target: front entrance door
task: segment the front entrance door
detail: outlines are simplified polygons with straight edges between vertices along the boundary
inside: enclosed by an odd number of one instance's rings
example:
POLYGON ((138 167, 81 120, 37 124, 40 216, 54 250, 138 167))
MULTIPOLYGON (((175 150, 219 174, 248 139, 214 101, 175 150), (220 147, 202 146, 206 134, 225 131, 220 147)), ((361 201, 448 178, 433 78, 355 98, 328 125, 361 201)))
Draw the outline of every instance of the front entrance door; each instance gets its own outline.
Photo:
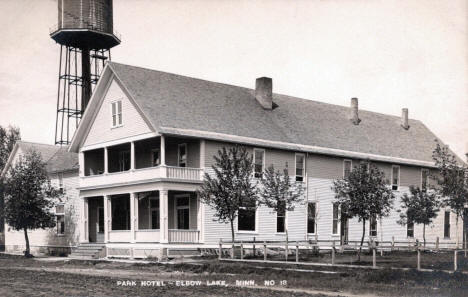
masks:
POLYGON ((102 207, 98 207, 97 210, 97 214, 96 239, 97 242, 104 242, 104 208, 102 207))

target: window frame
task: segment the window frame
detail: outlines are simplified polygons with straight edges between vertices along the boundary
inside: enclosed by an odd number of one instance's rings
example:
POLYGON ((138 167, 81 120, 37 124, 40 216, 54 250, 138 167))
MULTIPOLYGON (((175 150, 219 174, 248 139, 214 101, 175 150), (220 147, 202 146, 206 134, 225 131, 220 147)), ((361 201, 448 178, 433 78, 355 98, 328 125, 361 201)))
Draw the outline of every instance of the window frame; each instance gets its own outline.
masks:
POLYGON ((175 195, 175 205, 174 209, 175 213, 174 218, 174 226, 176 230, 190 230, 190 216, 191 212, 190 203, 190 194, 178 194, 180 195, 175 195), (178 222, 178 210, 180 209, 188 209, 188 229, 179 229, 178 222), (188 200, 188 205, 179 206, 178 201, 183 198, 187 198, 188 200))
POLYGON ((65 214, 65 203, 60 203, 56 205, 55 210, 56 230, 56 235, 59 236, 64 236, 66 233, 65 229, 66 225, 65 214), (62 232, 59 232, 58 226, 59 227, 58 221, 58 217, 62 217, 63 219, 63 228, 62 232), (62 206, 63 208, 63 212, 57 212, 57 206, 62 206))
POLYGON ((152 167, 155 167, 160 166, 161 162, 161 153, 159 148, 153 148, 155 149, 151 149, 151 161, 152 167), (157 150, 159 157, 159 161, 155 166, 154 157, 154 152, 156 152, 157 150))
POLYGON ((449 210, 445 210, 444 213, 444 225, 443 223, 444 229, 444 239, 449 239, 451 238, 451 234, 450 229, 451 229, 450 216, 451 211, 449 210), (448 213, 448 225, 447 227, 447 222, 446 218, 448 213))
POLYGON ((122 99, 118 99, 111 102, 110 101, 111 106, 110 110, 111 114, 111 128, 115 128, 122 127, 123 125, 123 101, 122 99), (114 112, 114 105, 115 107, 115 115, 114 112), (115 117, 115 124, 114 121, 114 115, 115 117), (120 113, 119 110, 119 105, 120 107, 120 113))
POLYGON ((253 151, 253 164, 254 168, 253 173, 255 179, 260 179, 262 178, 265 171, 265 162, 266 150, 261 148, 254 148, 253 151), (262 158, 262 169, 260 175, 261 176, 257 176, 256 168, 255 155, 256 150, 263 153, 262 158))
POLYGON ((421 182, 420 187, 421 185, 421 190, 426 189, 427 189, 429 177, 429 173, 430 173, 429 169, 425 168, 421 168, 421 182), (426 177, 425 184, 424 188, 423 185, 424 181, 423 174, 424 176, 423 172, 427 172, 426 177))
POLYGON ((304 182, 305 176, 305 169, 306 163, 305 154, 303 153, 295 153, 295 167, 294 171, 295 175, 295 181, 298 182, 304 182), (297 175, 297 157, 300 156, 303 158, 302 161, 302 173, 301 175, 297 175), (298 178, 299 176, 300 180, 298 180, 298 178))
POLYGON ((177 149, 178 155, 177 161, 178 167, 188 168, 188 152, 187 147, 188 149, 187 143, 182 143, 178 144, 178 151, 177 149), (185 166, 181 166, 181 158, 180 149, 181 147, 185 147, 185 166))
POLYGON ((377 238, 378 234, 378 220, 376 216, 374 216, 369 219, 369 237, 372 238, 377 238), (375 229, 372 228, 373 222, 374 220, 375 222, 375 229), (375 234, 373 234, 373 231, 375 231, 375 234))
POLYGON ((400 183, 401 171, 401 167, 398 165, 392 165, 391 172, 391 187, 392 191, 398 191, 400 188, 400 183), (393 180, 394 182, 394 168, 398 168, 398 180, 396 185, 394 185, 393 180), (394 187, 395 186, 396 186, 395 190, 394 187))
POLYGON ((287 211, 285 208, 284 214, 283 216, 279 216, 279 214, 280 213, 276 212, 276 234, 285 234, 287 229, 287 211), (282 231, 278 231, 278 219, 279 217, 283 218, 284 220, 283 226, 284 230, 282 231))
POLYGON ((353 169, 353 164, 352 166, 353 161, 350 159, 343 159, 343 178, 344 178, 348 177, 346 175, 346 163, 350 162, 349 163, 350 165, 350 169, 349 172, 351 173, 353 169))
POLYGON ((58 186, 59 192, 62 193, 64 192, 63 174, 63 173, 64 172, 59 172, 58 174, 57 172, 58 186))
POLYGON ((131 150, 120 150, 122 151, 118 151, 119 157, 118 155, 119 165, 119 171, 117 172, 125 172, 130 170, 131 168, 131 150), (122 170, 124 169, 124 165, 122 168, 122 164, 123 166, 125 162, 123 161, 125 161, 122 157, 126 154, 128 154, 129 158, 128 160, 129 164, 129 168, 126 170, 122 170))
MULTIPOLYGON (((255 204, 255 215, 254 222, 255 226, 254 230, 239 230, 239 215, 237 216, 236 233, 239 234, 244 234, 242 233, 251 234, 257 234, 258 232, 258 205, 256 201, 255 204)), ((248 208, 244 206, 240 206, 239 209, 246 209, 248 208)))
POLYGON ((407 233, 406 234, 407 238, 414 238, 414 222, 412 221, 407 221, 406 228, 407 226, 406 231, 407 233), (412 233, 412 235, 409 235, 409 231, 413 232, 412 233), (412 226, 411 228, 409 227, 412 226))
POLYGON ((306 226, 307 230, 307 234, 310 235, 315 235, 317 232, 317 208, 318 204, 317 201, 308 201, 307 204, 307 214, 306 212, 307 218, 307 224, 306 226), (309 232, 308 225, 309 227, 309 204, 314 204, 315 206, 314 205, 315 212, 313 216, 314 226, 314 231, 313 233, 309 232))
POLYGON ((340 204, 337 202, 333 202, 332 205, 332 235, 339 235, 340 225, 339 227, 340 221, 340 217, 339 219, 340 213, 340 204), (336 207, 336 219, 335 216, 335 205, 336 207), (336 231, 335 228, 335 221, 336 223, 336 231))
MULTIPOLYGON (((149 226, 149 230, 160 230, 160 225, 158 229, 154 229, 152 228, 153 224, 152 212, 153 210, 157 210, 158 212, 160 214, 160 201, 159 197, 154 196, 152 197, 148 197, 148 209, 149 215, 148 213, 149 226), (151 200, 157 200, 158 202, 158 207, 151 207, 151 200)), ((159 215, 159 216, 160 219, 160 215, 159 215)), ((158 224, 159 226, 159 221, 158 224)))

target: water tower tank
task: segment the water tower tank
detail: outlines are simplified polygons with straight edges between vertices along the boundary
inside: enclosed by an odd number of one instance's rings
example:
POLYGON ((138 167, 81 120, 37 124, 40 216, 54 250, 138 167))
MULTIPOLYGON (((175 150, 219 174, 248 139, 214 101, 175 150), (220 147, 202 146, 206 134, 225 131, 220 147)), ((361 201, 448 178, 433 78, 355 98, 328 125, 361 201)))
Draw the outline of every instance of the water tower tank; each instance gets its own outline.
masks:
POLYGON ((120 44, 120 39, 113 31, 113 19, 112 0, 58 0, 58 22, 56 27, 54 27, 51 33, 51 37, 60 44, 77 48, 98 49, 108 49, 120 44))

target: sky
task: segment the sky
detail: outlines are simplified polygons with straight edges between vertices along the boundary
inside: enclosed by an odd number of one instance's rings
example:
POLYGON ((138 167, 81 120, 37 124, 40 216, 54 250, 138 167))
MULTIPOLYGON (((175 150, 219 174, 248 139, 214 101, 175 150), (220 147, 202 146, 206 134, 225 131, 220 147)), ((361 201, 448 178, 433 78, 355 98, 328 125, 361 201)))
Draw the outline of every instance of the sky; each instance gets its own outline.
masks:
MULTIPOLYGON (((409 108, 409 117, 421 121, 462 158, 468 149, 468 0, 406 0, 402 1, 354 0, 270 0, 266 1, 190 0, 114 0, 114 27, 122 36, 122 44, 111 51, 113 61, 229 84, 254 88, 256 78, 262 76, 273 77, 273 92, 335 104, 349 106, 351 97, 358 97, 360 109, 401 116, 401 108, 409 108)), ((54 143, 59 54, 59 46, 49 36, 49 28, 57 24, 57 0, 0 0, 0 26, 3 35, 0 44, 0 126, 14 125, 20 128, 24 140, 47 143, 54 143)))

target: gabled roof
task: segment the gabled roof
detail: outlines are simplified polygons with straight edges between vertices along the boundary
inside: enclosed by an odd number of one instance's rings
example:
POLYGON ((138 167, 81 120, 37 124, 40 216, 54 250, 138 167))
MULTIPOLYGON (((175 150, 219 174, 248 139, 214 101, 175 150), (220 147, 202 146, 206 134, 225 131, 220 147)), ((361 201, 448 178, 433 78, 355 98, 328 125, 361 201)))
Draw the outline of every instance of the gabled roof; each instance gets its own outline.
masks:
POLYGON ((58 146, 47 144, 38 143, 22 141, 17 141, 3 170, 2 175, 7 171, 19 149, 24 153, 33 150, 37 151, 41 155, 42 159, 46 164, 46 168, 48 173, 53 173, 70 171, 79 170, 78 153, 68 152, 68 146, 58 146))
MULTIPOLYGON (((437 138, 421 121, 409 119, 410 129, 402 129, 400 117, 363 110, 359 110, 360 124, 355 126, 349 119, 350 108, 273 93, 273 100, 277 106, 272 110, 264 110, 256 100, 252 89, 219 83, 117 63, 109 62, 106 70, 112 70, 115 78, 156 132, 163 134, 172 132, 180 134, 196 131, 200 132, 191 136, 214 135, 232 136, 241 139, 255 139, 267 142, 296 145, 304 151, 321 152, 312 148, 324 149, 322 151, 356 153, 400 159, 402 164, 407 160, 413 160, 429 166, 433 164, 432 153, 437 138)), ((77 151, 75 138, 72 143, 72 150, 77 151)), ((82 122, 78 130, 84 130, 86 125, 82 122)), ((88 109, 82 121, 86 120, 88 109)), ((91 101, 100 99, 92 97, 91 101)))

